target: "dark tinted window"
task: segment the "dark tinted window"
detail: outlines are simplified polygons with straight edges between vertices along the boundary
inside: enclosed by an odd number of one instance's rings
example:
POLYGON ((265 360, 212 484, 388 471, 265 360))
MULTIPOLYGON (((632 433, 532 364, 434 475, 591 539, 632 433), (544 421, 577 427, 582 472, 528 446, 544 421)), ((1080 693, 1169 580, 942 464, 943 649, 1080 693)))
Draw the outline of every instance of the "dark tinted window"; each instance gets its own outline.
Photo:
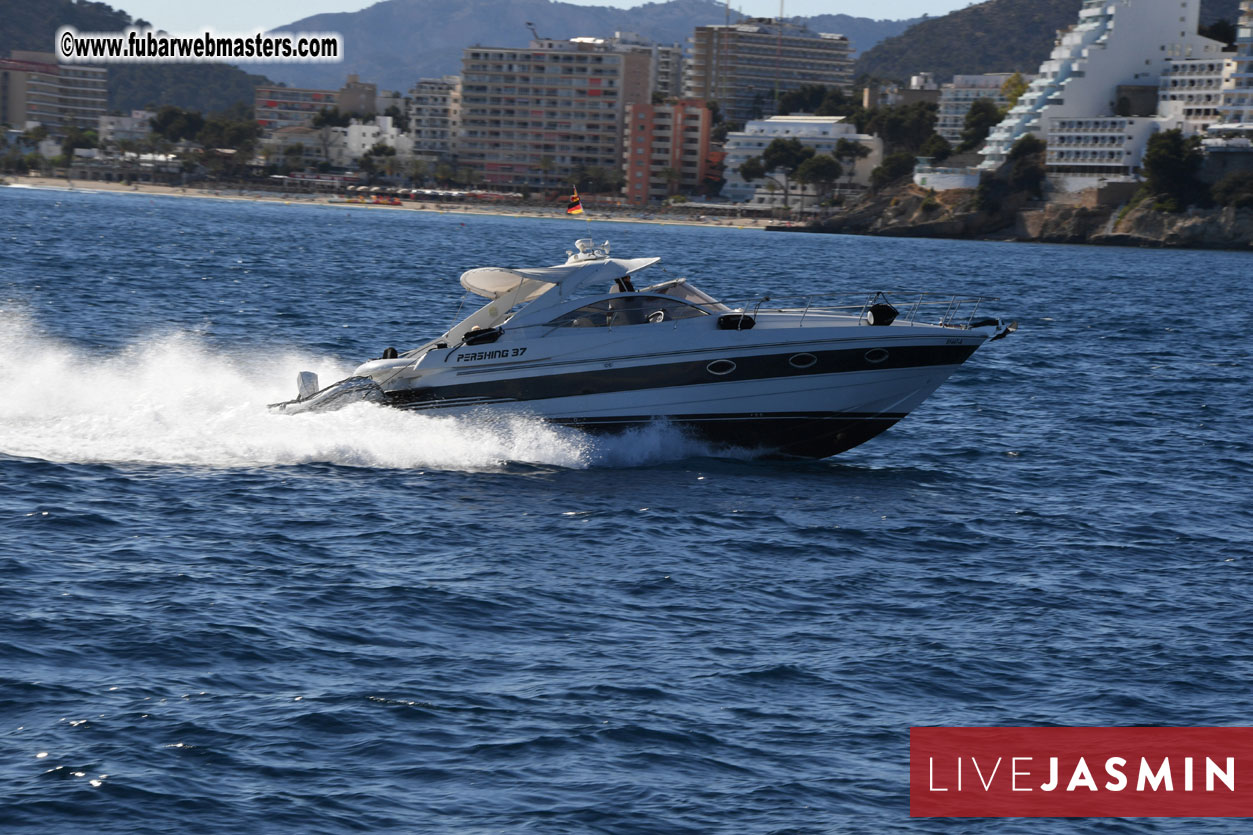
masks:
POLYGON ((707 312, 679 300, 662 296, 622 293, 568 312, 547 323, 551 327, 601 327, 659 323, 708 315, 707 312))

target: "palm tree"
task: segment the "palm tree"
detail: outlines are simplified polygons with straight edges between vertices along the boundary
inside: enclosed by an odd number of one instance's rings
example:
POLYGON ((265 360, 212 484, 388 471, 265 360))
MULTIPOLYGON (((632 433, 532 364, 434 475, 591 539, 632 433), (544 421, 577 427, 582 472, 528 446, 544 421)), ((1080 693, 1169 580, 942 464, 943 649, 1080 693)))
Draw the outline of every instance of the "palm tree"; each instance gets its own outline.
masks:
POLYGON ((844 165, 850 187, 855 176, 855 169, 857 161, 870 155, 871 149, 857 141, 840 138, 832 154, 838 162, 844 165))

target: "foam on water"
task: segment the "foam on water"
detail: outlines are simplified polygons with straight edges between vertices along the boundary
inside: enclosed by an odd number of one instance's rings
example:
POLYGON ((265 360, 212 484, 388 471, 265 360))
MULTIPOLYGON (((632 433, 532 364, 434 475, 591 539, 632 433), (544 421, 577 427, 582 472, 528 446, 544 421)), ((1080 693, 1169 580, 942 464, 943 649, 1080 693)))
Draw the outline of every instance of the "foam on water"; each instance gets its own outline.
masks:
POLYGON ((0 318, 0 453, 60 462, 141 463, 219 467, 248 467, 318 463, 384 468, 495 469, 508 462, 575 468, 594 466, 635 466, 697 454, 706 451, 667 426, 651 427, 621 436, 595 438, 522 416, 436 417, 412 414, 371 404, 356 404, 331 413, 290 415, 271 413, 265 404, 293 396, 295 369, 315 370, 323 381, 342 379, 352 371, 330 359, 303 355, 235 356, 209 348, 198 335, 186 332, 148 337, 115 354, 105 355, 70 346, 35 331, 26 317, 9 311, 0 318))

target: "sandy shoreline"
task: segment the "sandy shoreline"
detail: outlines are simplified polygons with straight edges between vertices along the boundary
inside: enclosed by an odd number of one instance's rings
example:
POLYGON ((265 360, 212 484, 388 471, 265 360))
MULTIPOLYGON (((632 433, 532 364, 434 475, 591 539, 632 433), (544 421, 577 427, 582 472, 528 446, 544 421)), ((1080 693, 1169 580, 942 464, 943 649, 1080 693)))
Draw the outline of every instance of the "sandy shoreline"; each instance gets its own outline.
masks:
MULTIPOLYGON (((457 214, 472 214, 527 218, 568 218, 562 209, 543 207, 497 207, 449 203, 407 201, 401 206, 391 206, 342 202, 343 198, 336 198, 326 195, 211 189, 150 184, 127 185, 114 182, 60 179, 30 176, 7 175, 0 181, 12 186, 57 190, 86 191, 104 191, 133 194, 292 204, 325 205, 340 208, 394 212, 415 211, 457 214)), ((758 218, 714 218, 699 220, 680 217, 644 217, 644 213, 599 214, 597 207, 591 207, 576 219, 594 222, 614 222, 751 229, 763 229, 770 221, 758 218)))

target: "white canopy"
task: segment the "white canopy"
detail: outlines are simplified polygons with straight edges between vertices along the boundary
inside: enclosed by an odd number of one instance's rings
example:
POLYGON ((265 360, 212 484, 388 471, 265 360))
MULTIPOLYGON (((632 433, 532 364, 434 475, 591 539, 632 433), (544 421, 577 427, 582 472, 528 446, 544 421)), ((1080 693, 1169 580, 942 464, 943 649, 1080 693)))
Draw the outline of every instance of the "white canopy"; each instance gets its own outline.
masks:
POLYGON ((595 283, 610 284, 613 280, 625 277, 658 262, 659 257, 635 259, 616 259, 610 258, 572 263, 549 267, 513 269, 492 267, 471 269, 462 274, 459 282, 466 290, 493 300, 518 291, 513 300, 513 305, 536 298, 554 286, 560 287, 560 297, 567 297, 586 285, 595 283))

